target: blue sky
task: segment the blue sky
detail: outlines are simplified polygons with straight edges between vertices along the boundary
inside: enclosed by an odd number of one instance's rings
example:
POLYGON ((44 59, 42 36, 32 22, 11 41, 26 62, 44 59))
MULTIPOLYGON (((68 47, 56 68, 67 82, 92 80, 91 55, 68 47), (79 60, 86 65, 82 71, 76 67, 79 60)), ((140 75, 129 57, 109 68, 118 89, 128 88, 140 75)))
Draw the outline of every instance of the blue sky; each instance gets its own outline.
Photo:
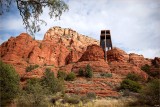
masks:
MULTIPOLYGON (((46 7, 44 10, 44 14, 40 18, 44 18, 47 23, 47 26, 41 25, 41 31, 35 34, 36 39, 42 40, 45 33, 50 27, 56 26, 60 26, 64 28, 71 28, 77 31, 77 32, 99 40, 100 30, 107 29, 111 30, 112 42, 114 47, 118 47, 124 50, 128 53, 135 53, 142 54, 146 57, 150 58, 154 58, 156 56, 160 57, 160 0, 65 0, 69 6, 69 11, 64 13, 61 17, 61 20, 50 19, 48 14, 48 10, 46 7)), ((17 36, 21 33, 26 31, 23 24, 21 17, 18 12, 16 8, 15 4, 12 4, 11 11, 7 13, 0 17, 0 44, 7 40, 12 36, 17 36)))

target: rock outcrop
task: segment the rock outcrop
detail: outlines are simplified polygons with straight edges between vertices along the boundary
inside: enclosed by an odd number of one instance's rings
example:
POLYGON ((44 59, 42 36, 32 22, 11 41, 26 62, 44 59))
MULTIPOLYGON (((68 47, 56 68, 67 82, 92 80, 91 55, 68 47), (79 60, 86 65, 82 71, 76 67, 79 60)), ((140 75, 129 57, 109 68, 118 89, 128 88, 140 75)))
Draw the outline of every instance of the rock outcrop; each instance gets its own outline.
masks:
POLYGON ((79 62, 84 61, 99 61, 104 60, 104 54, 103 50, 100 46, 96 45, 91 45, 87 47, 87 49, 79 60, 79 62))
POLYGON ((124 62, 117 62, 115 61, 110 63, 111 72, 119 75, 125 76, 129 73, 133 73, 138 75, 144 79, 145 80, 149 79, 148 78, 147 72, 146 74, 144 71, 143 71, 137 66, 136 66, 133 64, 128 63, 124 62))
POLYGON ((110 72, 110 68, 107 63, 104 59, 104 53, 101 47, 97 45, 89 45, 87 48, 87 49, 77 63, 73 65, 72 71, 77 72, 78 72, 78 71, 80 68, 85 69, 85 67, 89 64, 95 73, 96 72, 110 72))
POLYGON ((130 53, 129 56, 129 62, 139 67, 140 67, 146 64, 151 65, 151 60, 150 59, 146 59, 142 56, 144 55, 139 55, 134 53, 130 53))
POLYGON ((99 42, 93 39, 83 35, 79 34, 75 31, 71 29, 65 29, 58 27, 54 27, 50 29, 46 32, 46 33, 43 40, 33 40, 31 36, 25 33, 20 34, 20 35, 15 38, 11 37, 8 41, 1 44, 0 49, 1 54, 0 55, 2 60, 7 63, 12 64, 16 69, 19 74, 23 75, 25 72, 25 68, 30 65, 33 64, 37 64, 41 66, 46 65, 53 65, 56 67, 65 66, 63 65, 69 64, 73 62, 77 62, 85 51, 88 45, 93 44, 99 44, 99 42))
POLYGON ((125 52, 122 50, 117 48, 113 48, 112 50, 107 51, 107 61, 110 62, 114 61, 121 62, 127 62, 129 59, 129 55, 125 52))
POLYGON ((142 55, 133 54, 133 53, 129 54, 118 48, 114 48, 111 50, 107 51, 107 61, 104 60, 104 52, 99 45, 99 41, 93 39, 89 37, 79 34, 75 31, 71 29, 64 29, 60 27, 53 27, 48 30, 45 34, 43 40, 34 40, 29 34, 23 33, 16 37, 11 37, 8 41, 1 44, 0 47, 0 52, 1 60, 6 63, 13 65, 23 81, 30 78, 41 78, 44 74, 46 68, 50 67, 52 72, 54 72, 56 77, 58 69, 64 71, 68 73, 70 72, 74 72, 78 74, 79 68, 85 69, 88 64, 90 65, 93 71, 94 77, 89 81, 82 77, 77 76, 77 80, 72 82, 66 82, 66 86, 68 87, 66 91, 68 93, 76 93, 85 94, 89 92, 94 92, 100 96, 118 96, 118 92, 114 91, 114 87, 117 87, 125 76, 129 73, 134 73, 138 75, 147 80, 148 76, 145 72, 141 70, 141 66, 146 64, 151 65, 151 71, 158 73, 160 72, 159 67, 160 69, 160 58, 156 58, 153 60, 144 58, 142 55), (36 64, 40 66, 30 72, 26 72, 26 67, 32 65, 36 64), (112 77, 108 78, 104 78, 101 74, 108 74, 106 73, 112 74, 112 77))

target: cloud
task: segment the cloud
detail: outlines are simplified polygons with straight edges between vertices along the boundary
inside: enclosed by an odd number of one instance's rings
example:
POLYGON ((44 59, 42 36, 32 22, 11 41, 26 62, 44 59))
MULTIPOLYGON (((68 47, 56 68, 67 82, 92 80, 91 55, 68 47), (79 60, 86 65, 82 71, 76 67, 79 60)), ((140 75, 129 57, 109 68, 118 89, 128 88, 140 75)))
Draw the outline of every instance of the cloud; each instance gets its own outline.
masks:
MULTIPOLYGON (((113 46, 121 48, 128 52, 132 52, 142 54, 146 57, 152 58, 156 56, 160 56, 160 29, 159 31, 160 25, 160 12, 159 14, 160 6, 160 0, 98 0, 100 1, 94 0, 66 0, 69 6, 69 11, 63 14, 60 20, 56 20, 50 18, 48 14, 48 8, 44 8, 44 14, 40 17, 47 22, 47 26, 41 25, 41 31, 35 34, 37 39, 42 39, 46 31, 51 27, 56 26, 60 26, 64 28, 71 28, 82 34, 87 35, 96 39, 99 40, 100 30, 105 29, 111 29, 112 40, 113 46)), ((16 31, 14 34, 20 33, 24 30, 20 16, 10 14, 8 18, 8 16, 1 22, 4 24, 3 28, 0 26, 0 35, 4 36, 3 29, 5 29, 9 32, 16 31)))

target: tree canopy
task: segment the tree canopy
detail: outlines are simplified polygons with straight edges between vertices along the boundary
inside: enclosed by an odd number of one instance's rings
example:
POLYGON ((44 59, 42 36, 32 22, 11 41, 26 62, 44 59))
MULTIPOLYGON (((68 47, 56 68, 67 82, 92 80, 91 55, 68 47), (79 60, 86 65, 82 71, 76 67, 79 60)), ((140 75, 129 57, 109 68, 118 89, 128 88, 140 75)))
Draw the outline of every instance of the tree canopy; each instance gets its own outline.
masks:
POLYGON ((43 9, 46 7, 50 8, 48 13, 50 18, 54 18, 56 19, 61 17, 62 13, 68 10, 68 5, 62 0, 0 0, 0 16, 4 14, 5 12, 9 12, 10 8, 12 3, 16 3, 16 5, 22 18, 24 24, 27 32, 29 32, 34 38, 34 35, 35 33, 40 31, 41 29, 40 25, 45 24, 45 25, 47 24, 44 19, 40 19, 40 17, 43 13, 43 9))

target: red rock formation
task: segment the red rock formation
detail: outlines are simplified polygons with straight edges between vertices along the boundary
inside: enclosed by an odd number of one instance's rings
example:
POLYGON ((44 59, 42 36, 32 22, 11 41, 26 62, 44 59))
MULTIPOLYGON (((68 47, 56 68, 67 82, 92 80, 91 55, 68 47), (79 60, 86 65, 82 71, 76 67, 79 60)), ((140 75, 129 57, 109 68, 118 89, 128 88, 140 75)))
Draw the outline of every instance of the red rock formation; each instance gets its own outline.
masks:
POLYGON ((91 45, 89 46, 88 46, 86 51, 84 53, 80 59, 79 62, 82 61, 97 61, 104 60, 104 54, 103 50, 100 46, 96 45, 91 45))
POLYGON ((32 37, 25 33, 23 33, 16 37, 17 38, 12 37, 6 42, 3 43, 0 47, 0 55, 2 60, 7 63, 11 64, 15 67, 17 72, 22 76, 24 75, 26 67, 31 64, 37 64, 41 66, 46 65, 53 65, 56 67, 64 66, 65 65, 73 62, 77 62, 82 55, 86 49, 87 46, 91 44, 97 44, 99 43, 95 40, 90 38, 82 35, 70 29, 65 29, 58 27, 53 27, 47 31, 42 41, 34 40, 33 41, 32 37))
POLYGON ((116 61, 110 63, 111 72, 119 75, 125 76, 129 73, 133 73, 139 75, 141 77, 145 80, 149 79, 148 78, 148 75, 137 66, 134 65, 129 63, 123 62, 114 62, 116 61))
POLYGON ((89 64, 94 72, 110 72, 110 69, 107 63, 104 59, 104 53, 101 47, 97 45, 91 45, 87 47, 87 49, 82 56, 79 61, 80 62, 75 63, 73 66, 72 71, 77 72, 78 72, 80 68, 86 69, 84 68, 89 64))
POLYGON ((129 56, 129 62, 139 67, 140 67, 146 64, 151 65, 151 60, 147 59, 144 58, 143 55, 133 54, 135 53, 130 53, 129 56))
POLYGON ((125 52, 122 50, 117 48, 113 48, 112 50, 107 51, 107 61, 110 62, 114 61, 121 62, 127 62, 129 59, 129 55, 125 52))

